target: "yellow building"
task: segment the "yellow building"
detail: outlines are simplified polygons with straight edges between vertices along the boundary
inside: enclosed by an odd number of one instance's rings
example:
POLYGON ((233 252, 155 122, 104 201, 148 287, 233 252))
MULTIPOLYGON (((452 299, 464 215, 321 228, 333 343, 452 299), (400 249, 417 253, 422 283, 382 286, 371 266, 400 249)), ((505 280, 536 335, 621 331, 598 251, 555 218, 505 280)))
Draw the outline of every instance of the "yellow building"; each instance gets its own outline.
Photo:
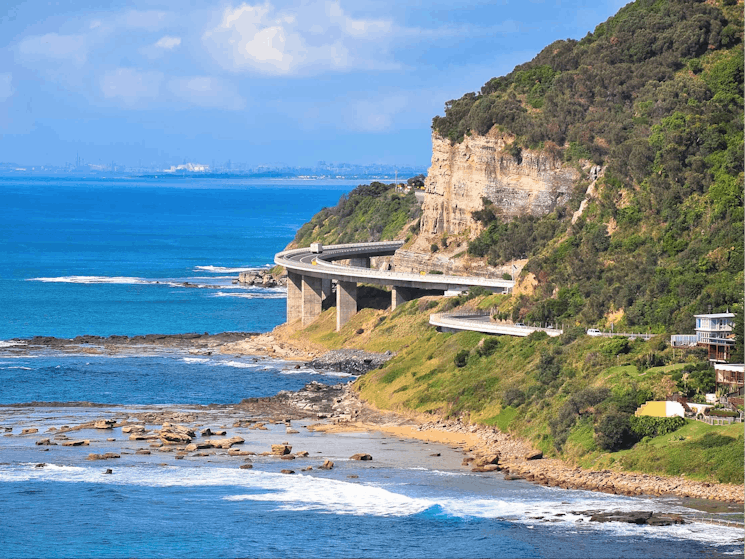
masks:
POLYGON ((671 401, 648 401, 636 410, 635 415, 640 416, 667 417, 672 417, 676 416, 685 417, 685 411, 683 407, 679 402, 671 401))

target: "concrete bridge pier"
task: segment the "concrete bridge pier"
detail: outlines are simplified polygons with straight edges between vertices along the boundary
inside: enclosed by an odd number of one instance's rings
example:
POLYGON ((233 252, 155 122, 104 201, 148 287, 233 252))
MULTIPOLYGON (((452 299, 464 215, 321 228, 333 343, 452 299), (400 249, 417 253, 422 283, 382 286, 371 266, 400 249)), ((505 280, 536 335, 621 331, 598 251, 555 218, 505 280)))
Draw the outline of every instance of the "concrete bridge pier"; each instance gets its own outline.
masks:
POLYGON ((287 294, 287 322, 290 323, 302 318, 303 301, 302 296, 302 275, 288 271, 287 294))
POLYGON ((414 297, 411 289, 401 287, 393 286, 391 292, 391 311, 395 311, 396 307, 400 305, 413 299, 414 297))
POLYGON ((309 276, 302 276, 302 322, 303 326, 311 323, 322 313, 322 279, 309 276))
POLYGON ((322 282, 322 299, 325 300, 331 296, 332 292, 332 280, 330 279, 323 279, 322 282))
POLYGON ((336 295, 336 331, 340 331, 343 326, 349 321, 352 316, 357 313, 357 282, 338 281, 336 295))

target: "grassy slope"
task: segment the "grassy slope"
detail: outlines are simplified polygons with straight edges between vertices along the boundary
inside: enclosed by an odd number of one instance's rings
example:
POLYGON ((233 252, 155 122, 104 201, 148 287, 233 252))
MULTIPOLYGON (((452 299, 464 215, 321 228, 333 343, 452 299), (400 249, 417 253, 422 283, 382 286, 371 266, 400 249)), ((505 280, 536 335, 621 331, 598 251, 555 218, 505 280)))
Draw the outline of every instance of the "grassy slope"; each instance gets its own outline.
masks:
POLYGON ((670 372, 685 366, 681 363, 648 369, 641 374, 631 363, 648 350, 644 342, 632 343, 628 354, 614 355, 616 341, 583 336, 565 345, 554 339, 500 337, 498 346, 492 355, 483 356, 478 353, 479 342, 489 336, 465 331, 457 334, 439 333, 428 325, 428 315, 441 309, 448 301, 426 298, 404 304, 394 312, 363 309, 339 333, 335 332, 335 309, 327 310, 314 324, 294 334, 330 348, 353 347, 376 351, 392 350, 399 354, 386 365, 360 378, 356 385, 363 398, 382 409, 461 417, 476 423, 491 425, 529 439, 546 453, 583 466, 675 475, 686 474, 689 478, 734 483, 743 483, 743 426, 718 427, 692 422, 674 433, 639 442, 632 449, 609 453, 597 448, 594 424, 630 387, 662 398, 670 388, 670 372), (610 388, 610 398, 581 413, 567 429, 568 436, 561 450, 557 450, 550 423, 560 412, 569 396, 587 387, 610 388), (540 353, 563 347, 561 375, 549 385, 537 381, 540 353), (516 407, 505 406, 503 398, 508 388, 518 388, 526 394, 526 402, 516 407), (461 349, 469 352, 467 365, 461 369, 455 366, 453 356, 461 349))

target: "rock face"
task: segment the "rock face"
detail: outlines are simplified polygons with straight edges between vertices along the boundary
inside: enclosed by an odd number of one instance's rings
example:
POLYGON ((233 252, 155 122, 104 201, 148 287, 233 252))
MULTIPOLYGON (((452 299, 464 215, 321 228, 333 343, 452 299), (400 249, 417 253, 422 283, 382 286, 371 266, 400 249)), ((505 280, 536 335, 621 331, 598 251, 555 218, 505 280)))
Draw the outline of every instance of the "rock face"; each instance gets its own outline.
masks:
POLYGON ((389 351, 382 353, 367 352, 362 350, 350 349, 341 349, 327 352, 322 356, 308 363, 308 366, 315 369, 330 370, 338 370, 347 373, 357 375, 363 374, 377 368, 396 355, 389 351))
POLYGON ((507 152, 512 140, 493 131, 484 136, 474 135, 465 137, 461 143, 451 145, 449 141, 433 134, 432 138, 433 148, 432 160, 426 181, 425 198, 422 210, 420 244, 427 247, 433 238, 448 234, 460 234, 469 229, 473 235, 481 228, 470 214, 483 208, 482 197, 488 198, 506 217, 526 214, 541 215, 549 212, 557 205, 568 199, 574 183, 580 176, 577 170, 565 164, 546 151, 523 150, 518 158, 507 152))

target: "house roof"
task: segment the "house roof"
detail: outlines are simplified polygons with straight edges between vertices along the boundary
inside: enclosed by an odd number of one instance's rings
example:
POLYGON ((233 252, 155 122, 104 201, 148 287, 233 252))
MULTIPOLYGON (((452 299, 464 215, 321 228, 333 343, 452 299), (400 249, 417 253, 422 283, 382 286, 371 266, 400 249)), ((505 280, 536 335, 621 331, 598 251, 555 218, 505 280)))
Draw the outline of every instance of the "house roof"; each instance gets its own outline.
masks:
POLYGON ((733 313, 718 313, 716 314, 702 314, 694 315, 695 318, 734 318, 735 314, 733 313))

